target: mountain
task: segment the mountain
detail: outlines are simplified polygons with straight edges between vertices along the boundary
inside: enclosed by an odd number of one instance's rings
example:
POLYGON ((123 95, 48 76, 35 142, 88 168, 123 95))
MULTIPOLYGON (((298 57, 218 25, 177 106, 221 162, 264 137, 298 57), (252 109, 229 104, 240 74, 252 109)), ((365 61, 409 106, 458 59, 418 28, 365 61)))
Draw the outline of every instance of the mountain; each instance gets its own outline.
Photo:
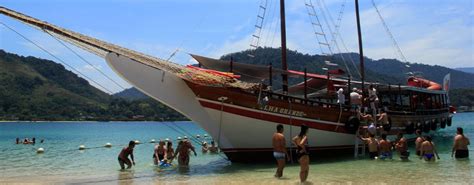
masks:
POLYGON ((0 120, 49 120, 53 121, 60 120, 184 120, 186 118, 173 110, 156 101, 150 99, 134 100, 129 100, 115 97, 105 93, 90 85, 88 81, 67 70, 61 65, 52 61, 31 57, 25 57, 9 53, 0 49, 0 120))
POLYGON ((462 71, 468 73, 474 74, 474 67, 464 67, 462 68, 455 68, 455 70, 462 71))
POLYGON ((146 95, 140 91, 135 88, 129 88, 115 94, 112 96, 130 100, 138 100, 150 98, 150 97, 146 95))

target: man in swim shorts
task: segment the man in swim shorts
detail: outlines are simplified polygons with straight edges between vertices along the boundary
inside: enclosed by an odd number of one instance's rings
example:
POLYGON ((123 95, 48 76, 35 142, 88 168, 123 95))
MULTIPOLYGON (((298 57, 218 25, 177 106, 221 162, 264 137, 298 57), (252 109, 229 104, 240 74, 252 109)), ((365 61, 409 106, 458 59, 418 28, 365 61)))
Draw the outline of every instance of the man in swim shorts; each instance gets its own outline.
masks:
POLYGON ((381 141, 379 142, 380 154, 380 159, 392 159, 391 143, 386 137, 388 136, 385 133, 381 135, 381 141))
POLYGON ((127 164, 127 169, 130 169, 132 166, 132 164, 135 165, 133 153, 133 150, 135 146, 135 142, 134 141, 130 141, 128 146, 123 148, 119 154, 118 159, 120 165, 122 170, 125 168, 124 165, 125 164, 127 164), (128 157, 130 154, 131 162, 128 157))
POLYGON ((406 138, 404 138, 402 133, 398 133, 397 137, 398 141, 395 146, 398 152, 401 159, 403 160, 407 160, 409 156, 409 153, 406 138))
POLYGON ((460 127, 458 127, 457 130, 457 134, 454 139, 454 143, 453 145, 451 158, 455 153, 455 158, 458 159, 469 158, 469 154, 468 145, 470 145, 470 143, 469 139, 465 136, 463 134, 463 129, 460 127))
POLYGON ((288 159, 288 154, 286 148, 286 142, 285 137, 283 134, 284 129, 283 125, 279 124, 276 128, 277 128, 277 132, 273 135, 272 139, 273 153, 274 158, 277 160, 277 165, 278 165, 275 177, 280 178, 283 174, 283 170, 285 166, 285 160, 288 159))

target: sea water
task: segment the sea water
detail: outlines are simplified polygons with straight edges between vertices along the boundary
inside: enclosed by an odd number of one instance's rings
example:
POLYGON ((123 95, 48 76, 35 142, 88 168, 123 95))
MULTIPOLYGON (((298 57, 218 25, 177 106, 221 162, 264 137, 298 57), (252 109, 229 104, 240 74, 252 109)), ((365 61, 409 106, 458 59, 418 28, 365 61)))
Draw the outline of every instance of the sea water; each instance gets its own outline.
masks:
MULTIPOLYGON (((202 154, 199 147, 194 143, 197 149, 198 156, 192 156, 189 168, 170 167, 162 169, 154 166, 152 160, 153 148, 155 144, 148 142, 153 139, 158 140, 168 138, 174 141, 175 148, 177 136, 201 135, 201 139, 210 142, 211 138, 204 139, 205 131, 191 122, 34 122, 22 123, 5 122, 0 124, 0 183, 59 183, 124 184, 174 183, 195 184, 295 184, 299 182, 299 167, 296 163, 286 165, 283 178, 279 179, 274 178, 275 164, 233 164, 227 161, 223 155, 202 154), (136 164, 131 170, 121 171, 117 161, 118 152, 131 140, 140 140, 142 144, 136 146, 134 153, 136 164), (37 143, 33 145, 14 144, 17 137, 21 139, 35 137, 37 143), (41 147, 46 151, 42 154, 37 154, 36 149, 41 147), (78 150, 80 145, 85 145, 88 149, 82 151, 78 150), (109 148, 102 147, 107 143, 111 143, 113 147, 109 148), (39 143, 40 139, 45 139, 45 143, 39 143)), ((474 159, 459 161, 451 158, 451 149, 456 127, 463 127, 467 136, 474 140, 474 113, 463 113, 455 115, 452 127, 438 131, 433 138, 442 159, 435 162, 425 162, 415 157, 412 143, 410 149, 412 154, 408 162, 400 161, 395 154, 394 160, 371 160, 363 157, 356 159, 349 157, 344 157, 328 159, 316 159, 311 162, 308 183, 394 183, 398 184, 413 183, 440 183, 444 184, 459 183, 474 184, 474 159)), ((470 146, 471 159, 474 157, 473 146, 470 146)))

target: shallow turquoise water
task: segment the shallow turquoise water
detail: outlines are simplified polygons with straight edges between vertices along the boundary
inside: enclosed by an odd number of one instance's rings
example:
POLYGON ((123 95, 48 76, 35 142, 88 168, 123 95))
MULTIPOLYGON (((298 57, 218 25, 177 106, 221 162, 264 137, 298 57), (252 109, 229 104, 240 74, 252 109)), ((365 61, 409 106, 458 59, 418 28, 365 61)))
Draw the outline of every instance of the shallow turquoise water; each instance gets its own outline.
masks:
MULTIPOLYGON (((274 165, 270 164, 247 165, 241 164, 231 164, 218 155, 202 155, 198 151, 198 157, 191 157, 191 167, 186 169, 174 168, 162 170, 153 166, 151 159, 154 144, 147 143, 152 139, 157 140, 167 138, 176 139, 176 136, 206 134, 203 130, 191 122, 162 123, 158 122, 58 122, 54 123, 0 123, 0 183, 15 183, 20 182, 43 183, 60 183, 123 184, 136 183, 143 184, 165 182, 173 182, 197 184, 219 184, 228 182, 254 184, 265 184, 269 183, 280 184, 297 183, 299 167, 295 164, 289 164, 285 170, 284 179, 276 179, 272 177, 274 173, 274 165), (121 172, 117 162, 117 155, 123 146, 131 140, 140 140, 143 144, 137 146, 135 150, 135 159, 137 164, 131 171, 121 172), (15 137, 24 138, 36 137, 38 141, 44 137, 46 143, 33 145, 14 145, 15 137), (45 148, 45 154, 36 154, 35 150, 40 147, 45 148), (79 151, 78 147, 82 144, 93 149, 79 151), (106 148, 100 147, 108 142, 112 143, 113 148, 106 148), (179 128, 170 129, 169 124, 177 124, 179 128), (185 129, 188 133, 177 133, 181 129, 185 129)), ((387 183, 474 183, 474 160, 459 161, 453 160, 449 155, 456 126, 464 127, 466 136, 474 138, 474 113, 464 113, 454 116, 453 126, 438 132, 434 140, 440 153, 441 160, 434 163, 427 163, 412 157, 411 162, 402 162, 398 160, 388 161, 371 161, 364 158, 356 160, 352 158, 320 159, 311 162, 309 181, 315 183, 364 183, 368 182, 387 183)), ((474 153, 471 146, 471 158, 474 153)))

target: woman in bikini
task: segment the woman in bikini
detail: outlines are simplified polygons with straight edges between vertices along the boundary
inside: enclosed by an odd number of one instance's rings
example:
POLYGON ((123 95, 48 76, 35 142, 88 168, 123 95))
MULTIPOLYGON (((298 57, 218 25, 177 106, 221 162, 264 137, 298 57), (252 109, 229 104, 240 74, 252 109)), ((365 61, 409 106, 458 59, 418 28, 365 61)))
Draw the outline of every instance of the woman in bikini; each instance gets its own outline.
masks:
POLYGON ((436 156, 438 160, 440 159, 435 147, 434 142, 433 144, 431 136, 426 136, 424 141, 421 146, 421 151, 420 159, 424 158, 427 161, 435 161, 436 159, 434 158, 436 154, 436 156))
POLYGON ((307 137, 308 127, 302 124, 301 129, 301 130, 298 136, 294 137, 293 140, 294 143, 297 147, 297 157, 301 167, 300 174, 300 178, 301 182, 305 182, 307 178, 309 170, 309 153, 306 146, 308 140, 307 137))

